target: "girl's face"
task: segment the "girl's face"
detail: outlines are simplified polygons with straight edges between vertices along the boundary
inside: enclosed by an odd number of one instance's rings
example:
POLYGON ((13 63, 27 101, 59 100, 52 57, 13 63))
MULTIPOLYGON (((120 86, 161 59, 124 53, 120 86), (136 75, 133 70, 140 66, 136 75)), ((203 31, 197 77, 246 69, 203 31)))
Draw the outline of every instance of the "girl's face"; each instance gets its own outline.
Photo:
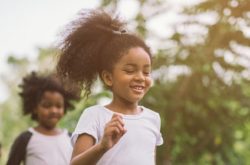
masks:
POLYGON ((64 114, 64 98, 61 93, 53 91, 45 91, 35 111, 39 125, 47 129, 52 129, 56 127, 56 125, 63 116, 64 114))
POLYGON ((146 93, 150 87, 152 82, 151 75, 151 62, 150 58, 148 54, 143 48, 139 47, 136 47, 129 49, 129 51, 120 58, 117 63, 113 66, 113 70, 111 74, 110 72, 108 77, 104 78, 106 85, 110 86, 111 90, 112 90, 114 99, 119 99, 119 100, 131 103, 136 103, 143 98, 143 97, 146 93))

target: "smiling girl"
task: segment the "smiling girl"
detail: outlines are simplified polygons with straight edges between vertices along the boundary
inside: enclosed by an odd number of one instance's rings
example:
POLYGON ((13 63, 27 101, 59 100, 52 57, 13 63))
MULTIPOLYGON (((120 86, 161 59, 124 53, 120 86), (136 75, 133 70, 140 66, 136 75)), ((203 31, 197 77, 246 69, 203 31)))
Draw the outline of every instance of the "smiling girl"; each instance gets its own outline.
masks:
POLYGON ((147 92, 152 85, 151 72, 152 57, 148 46, 140 38, 133 34, 127 32, 124 27, 124 23, 117 18, 113 18, 105 12, 100 10, 94 10, 80 13, 80 18, 68 26, 69 30, 62 44, 61 51, 57 67, 58 73, 64 78, 81 85, 87 94, 91 94, 91 87, 98 75, 106 87, 112 92, 113 96, 112 101, 105 106, 97 105, 92 106, 84 110, 72 135, 73 151, 71 162, 72 165, 155 165, 155 148, 163 143, 162 137, 160 131, 160 118, 159 114, 139 104, 139 102, 147 92))

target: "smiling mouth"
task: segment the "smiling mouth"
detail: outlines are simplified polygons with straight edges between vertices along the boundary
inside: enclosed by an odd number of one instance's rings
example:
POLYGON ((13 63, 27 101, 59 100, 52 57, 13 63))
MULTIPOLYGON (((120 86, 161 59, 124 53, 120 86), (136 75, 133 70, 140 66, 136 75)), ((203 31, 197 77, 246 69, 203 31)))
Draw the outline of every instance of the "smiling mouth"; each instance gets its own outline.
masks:
POLYGON ((143 93, 144 91, 144 87, 142 86, 132 86, 133 91, 134 91, 138 93, 143 93))
POLYGON ((57 116, 49 116, 49 119, 59 119, 61 117, 57 116))

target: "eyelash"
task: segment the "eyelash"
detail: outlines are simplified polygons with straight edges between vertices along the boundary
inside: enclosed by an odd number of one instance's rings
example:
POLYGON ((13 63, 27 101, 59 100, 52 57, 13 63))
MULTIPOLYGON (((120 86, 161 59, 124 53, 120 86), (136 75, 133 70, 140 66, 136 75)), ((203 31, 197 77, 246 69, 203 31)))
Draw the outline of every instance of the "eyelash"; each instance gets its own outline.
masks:
MULTIPOLYGON (((135 72, 134 70, 124 70, 127 74, 131 74, 135 72)), ((143 74, 147 76, 151 74, 150 70, 149 72, 143 72, 143 74)))
POLYGON ((42 102, 41 107, 45 108, 49 108, 53 106, 56 106, 58 108, 62 108, 64 106, 60 104, 58 104, 54 105, 49 103, 43 103, 42 102))
POLYGON ((133 70, 125 70, 126 73, 130 74, 134 72, 133 70))

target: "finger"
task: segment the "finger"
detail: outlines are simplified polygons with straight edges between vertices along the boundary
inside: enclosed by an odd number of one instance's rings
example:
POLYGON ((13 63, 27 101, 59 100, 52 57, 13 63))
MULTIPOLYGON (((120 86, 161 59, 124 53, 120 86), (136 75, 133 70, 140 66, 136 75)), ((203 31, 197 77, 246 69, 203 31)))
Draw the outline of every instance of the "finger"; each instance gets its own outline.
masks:
POLYGON ((124 131, 124 126, 118 121, 111 121, 106 124, 105 129, 107 129, 111 127, 117 127, 119 130, 124 131))
POLYGON ((111 121, 112 120, 115 118, 121 118, 123 117, 119 114, 115 113, 112 115, 111 121))
POLYGON ((119 116, 119 114, 115 113, 113 113, 112 118, 116 118, 114 117, 119 116))
POLYGON ((115 120, 110 120, 109 123, 108 121, 106 125, 109 125, 115 123, 120 124, 122 126, 126 125, 125 124, 123 120, 121 119, 113 119, 115 120))
POLYGON ((124 126, 125 126, 125 124, 123 120, 123 117, 120 115, 116 113, 114 113, 110 121, 109 123, 108 121, 108 125, 113 126, 117 125, 120 130, 124 135, 127 131, 124 126))
POLYGON ((121 124, 123 127, 125 124, 123 120, 124 119, 118 118, 114 118, 114 119, 110 121, 110 123, 114 123, 113 122, 121 124))
POLYGON ((112 137, 120 139, 126 132, 127 131, 122 131, 120 130, 116 127, 112 127, 111 129, 110 127, 110 132, 112 137))
POLYGON ((122 133, 121 129, 120 131, 118 127, 114 126, 110 127, 110 130, 109 130, 111 134, 118 135, 122 134, 122 133))
POLYGON ((122 116, 118 114, 114 114, 111 119, 110 121, 117 121, 121 123, 123 126, 124 124, 123 117, 122 116))
POLYGON ((127 131, 127 129, 125 127, 122 133, 123 136, 127 131))
POLYGON ((111 127, 117 127, 120 131, 124 132, 125 129, 123 125, 120 123, 116 121, 112 122, 108 125, 111 127))

